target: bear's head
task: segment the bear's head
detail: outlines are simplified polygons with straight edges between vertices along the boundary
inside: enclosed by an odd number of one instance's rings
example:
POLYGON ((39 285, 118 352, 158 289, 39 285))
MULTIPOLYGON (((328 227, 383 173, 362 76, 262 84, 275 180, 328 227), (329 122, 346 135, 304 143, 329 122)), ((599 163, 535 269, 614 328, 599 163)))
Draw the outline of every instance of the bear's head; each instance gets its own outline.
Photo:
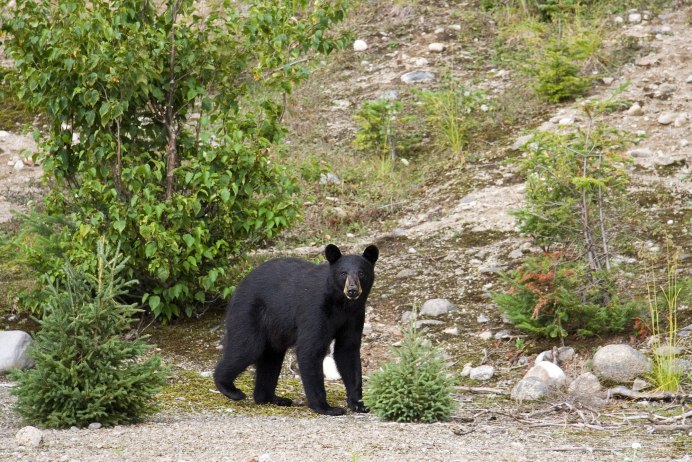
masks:
POLYGON ((325 256, 329 264, 331 279, 336 287, 343 292, 343 295, 350 300, 356 300, 363 296, 363 300, 367 297, 374 282, 374 267, 379 255, 379 250, 375 245, 371 245, 366 248, 361 256, 352 254, 342 255, 340 250, 336 245, 330 244, 325 249, 325 256))

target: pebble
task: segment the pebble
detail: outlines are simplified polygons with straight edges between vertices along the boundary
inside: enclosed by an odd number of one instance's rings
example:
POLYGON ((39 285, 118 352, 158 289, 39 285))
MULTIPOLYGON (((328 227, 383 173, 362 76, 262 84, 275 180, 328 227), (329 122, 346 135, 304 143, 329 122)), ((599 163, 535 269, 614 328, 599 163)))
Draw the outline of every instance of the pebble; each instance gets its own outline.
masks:
POLYGON ((366 42, 363 40, 359 39, 354 41, 353 46, 354 51, 359 52, 361 52, 367 50, 368 46, 366 42))
POLYGON ((472 363, 466 363, 463 367, 463 368, 460 374, 463 377, 468 377, 472 368, 472 363))
POLYGON ((452 328, 447 328, 442 331, 446 334, 455 336, 459 335, 459 329, 456 327, 450 327, 452 328))
POLYGON ((477 316, 477 323, 486 323, 490 320, 486 314, 481 314, 477 316))
POLYGON ((631 116, 640 116, 644 115, 644 111, 640 105, 640 104, 636 102, 628 109, 627 114, 631 116))
POLYGON ((657 120, 659 124, 666 125, 668 125, 674 122, 676 118, 676 114, 674 113, 669 112, 665 112, 659 116, 657 120))
POLYGON ((686 113, 683 113, 676 116, 673 122, 674 127, 679 128, 680 128, 686 125, 688 121, 688 117, 686 113))
POLYGON ((17 433, 15 437, 16 444, 20 446, 33 447, 38 447, 42 443, 43 437, 43 433, 38 428, 31 426, 27 426, 20 429, 17 433))
POLYGON ((483 340, 490 340, 493 336, 492 331, 491 333, 490 329, 479 334, 479 337, 483 340))
POLYGON ((628 22, 632 24, 637 24, 642 22, 642 15, 638 13, 630 13, 627 18, 628 22))
POLYGON ((482 365, 477 367, 470 369, 469 373, 469 377, 474 380, 484 381, 489 379, 493 377, 495 370, 493 366, 487 365, 482 365))
POLYGON ((421 83, 430 82, 435 80, 435 74, 431 72, 427 71, 422 71, 414 71, 403 74, 400 78, 402 82, 407 83, 421 83))
POLYGON ((438 53, 442 52, 446 49, 446 45, 442 43, 436 42, 428 44, 428 50, 432 52, 438 53))
POLYGON ((102 424, 98 422, 93 422, 88 425, 88 429, 91 430, 96 430, 102 428, 102 424))

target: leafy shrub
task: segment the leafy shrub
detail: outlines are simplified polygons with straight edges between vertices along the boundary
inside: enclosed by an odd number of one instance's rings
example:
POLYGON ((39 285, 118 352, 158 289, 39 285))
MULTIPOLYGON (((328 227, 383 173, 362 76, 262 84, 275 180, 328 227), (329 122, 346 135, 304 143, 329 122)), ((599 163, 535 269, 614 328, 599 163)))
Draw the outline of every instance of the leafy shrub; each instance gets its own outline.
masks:
POLYGON ((127 261, 117 252, 112 256, 101 240, 96 251, 97 271, 94 275, 75 270, 68 262, 64 267, 64 286, 51 285, 44 317, 39 321, 41 328, 35 337, 31 352, 36 367, 25 371, 16 371, 10 376, 19 383, 10 391, 18 397, 16 411, 32 424, 49 427, 84 426, 96 421, 106 425, 136 422, 155 411, 152 398, 165 383, 166 372, 158 355, 144 357, 150 349, 143 338, 128 340, 122 339, 138 311, 134 305, 125 305, 117 301, 135 281, 125 281, 121 278, 127 261))
MULTIPOLYGON (((120 242, 123 253, 129 257, 127 274, 140 282, 130 290, 158 316, 168 319, 182 314, 191 315, 195 305, 227 296, 230 290, 223 280, 229 269, 229 256, 237 255, 258 241, 272 237, 297 217, 294 182, 271 155, 284 132, 280 122, 282 110, 277 97, 309 74, 302 63, 316 53, 326 53, 347 43, 344 37, 332 37, 327 30, 342 19, 349 2, 251 1, 241 14, 230 1, 204 15, 197 12, 193 0, 100 0, 89 2, 74 0, 21 0, 0 19, 5 36, 3 51, 15 61, 17 72, 7 76, 20 99, 33 110, 45 112, 49 128, 40 154, 46 173, 55 181, 45 201, 47 214, 64 217, 71 225, 54 230, 61 248, 74 265, 94 271, 97 263, 92 250, 101 235, 113 246, 120 242)), ((59 264, 45 270, 52 275, 61 271, 59 264)))
POLYGON ((399 422, 423 422, 428 423, 448 420, 455 406, 452 396, 454 379, 447 375, 447 368, 439 351, 425 342, 412 326, 407 330, 399 348, 393 350, 395 358, 369 377, 364 396, 364 403, 377 415, 382 418, 399 422))
POLYGON ((641 311, 641 306, 633 302, 621 304, 608 273, 593 274, 589 280, 584 263, 567 257, 564 252, 551 252, 538 257, 529 258, 518 269, 503 275, 503 280, 509 287, 507 292, 493 294, 493 300, 515 326, 539 337, 562 338, 572 335, 591 336, 609 332, 622 332, 641 311))

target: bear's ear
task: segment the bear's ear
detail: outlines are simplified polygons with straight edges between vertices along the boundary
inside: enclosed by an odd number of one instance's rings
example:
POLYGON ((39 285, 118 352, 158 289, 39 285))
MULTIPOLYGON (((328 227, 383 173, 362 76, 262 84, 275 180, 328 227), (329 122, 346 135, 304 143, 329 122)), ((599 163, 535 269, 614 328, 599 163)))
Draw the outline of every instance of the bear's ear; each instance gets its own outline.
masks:
POLYGON ((342 255, 340 250, 337 246, 333 244, 330 244, 326 246, 325 251, 325 256, 327 260, 330 264, 334 264, 342 255))
POLYGON ((379 256, 379 252, 378 248, 374 245, 370 245, 365 249, 362 256, 374 266, 379 256))

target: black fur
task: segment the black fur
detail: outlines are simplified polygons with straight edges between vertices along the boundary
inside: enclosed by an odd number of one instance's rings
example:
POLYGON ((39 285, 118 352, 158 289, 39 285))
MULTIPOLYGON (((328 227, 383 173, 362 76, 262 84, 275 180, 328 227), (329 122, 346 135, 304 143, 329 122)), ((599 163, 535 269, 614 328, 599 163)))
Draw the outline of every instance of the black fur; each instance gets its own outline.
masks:
POLYGON ((338 247, 331 244, 324 249, 328 264, 319 265, 293 258, 273 259, 259 266, 240 283, 228 306, 226 321, 226 333, 222 355, 214 374, 216 386, 226 396, 234 400, 245 399, 245 394, 233 385, 235 378, 251 364, 256 364, 254 399, 257 404, 268 403, 290 407, 292 400, 276 396, 275 391, 286 350, 295 345, 301 377, 309 407, 321 414, 340 415, 345 413, 344 409, 327 404, 322 364, 331 342, 335 339, 334 358, 347 392, 347 404, 350 409, 357 412, 368 412, 362 402, 362 375, 360 354, 361 338, 365 316, 365 303, 374 282, 374 267, 379 255, 377 247, 373 245, 367 247, 362 255, 342 255, 338 247))

